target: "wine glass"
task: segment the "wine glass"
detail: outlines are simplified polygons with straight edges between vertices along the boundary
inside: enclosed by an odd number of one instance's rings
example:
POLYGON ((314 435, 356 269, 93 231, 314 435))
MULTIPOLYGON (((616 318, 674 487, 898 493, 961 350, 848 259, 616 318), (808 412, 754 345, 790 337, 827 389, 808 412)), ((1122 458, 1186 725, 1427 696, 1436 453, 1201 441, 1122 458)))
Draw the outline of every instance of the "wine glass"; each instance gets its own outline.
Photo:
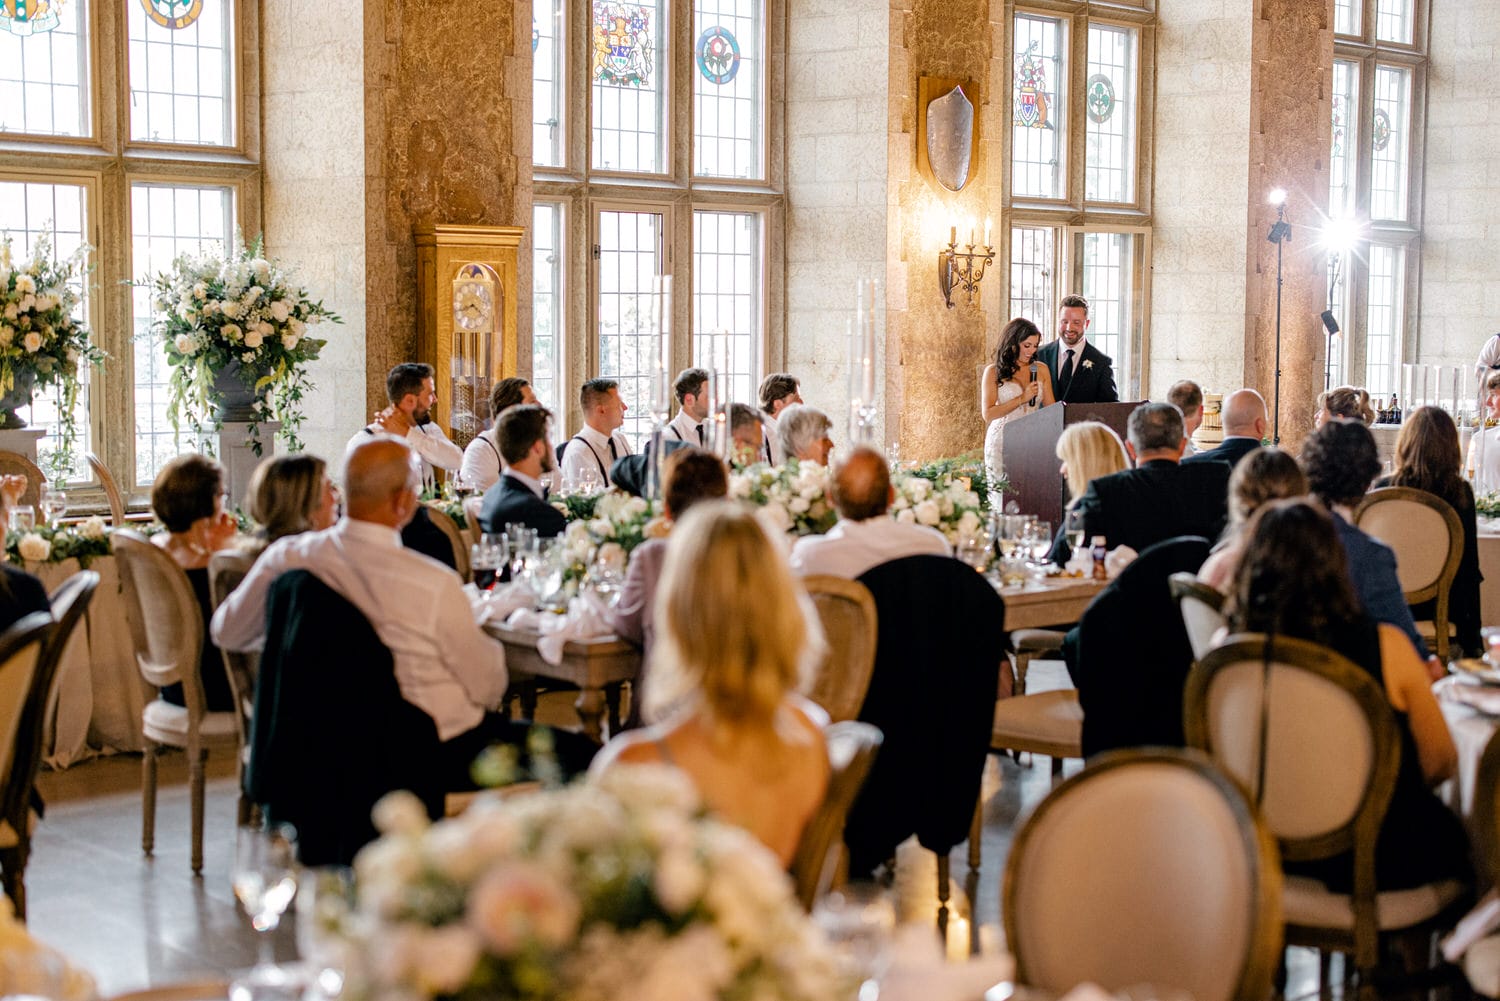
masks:
POLYGON ((576 493, 587 496, 598 493, 603 489, 603 485, 598 470, 586 466, 578 472, 575 482, 576 493))
POLYGON ((1081 509, 1075 507, 1067 511, 1064 518, 1064 530, 1069 547, 1076 553, 1083 548, 1085 531, 1084 514, 1081 509))
POLYGON ((483 540, 470 546, 470 560, 473 582, 476 588, 487 595, 496 585, 500 570, 507 562, 507 554, 503 539, 498 546, 483 540))
POLYGON ((44 518, 50 528, 57 528, 61 518, 65 515, 67 507, 67 497, 63 490, 53 487, 47 487, 42 492, 40 498, 40 506, 44 518))
POLYGON ((264 826, 243 826, 238 829, 235 856, 231 877, 234 891, 258 935, 258 962, 245 978, 231 988, 231 997, 236 1001, 282 996, 283 991, 290 989, 290 975, 276 966, 272 936, 297 890, 296 830, 287 824, 268 824, 264 826))
POLYGON ((1034 562, 1039 564, 1045 562, 1046 557, 1052 546, 1052 527, 1050 522, 1038 519, 1032 522, 1030 529, 1031 555, 1034 562))
POLYGON ((9 516, 9 530, 22 533, 31 532, 35 526, 35 509, 31 506, 24 503, 10 509, 9 516))
POLYGON ((347 926, 355 909, 355 886, 353 870, 344 866, 326 866, 304 874, 296 899, 296 935, 299 955, 307 965, 317 995, 323 998, 335 998, 342 992, 350 948, 347 926))
POLYGON ((840 955, 842 962, 852 977, 860 981, 858 1001, 875 1001, 879 990, 879 980, 885 973, 890 961, 890 947, 895 925, 895 909, 882 888, 873 883, 850 883, 841 889, 824 895, 814 906, 812 919, 840 955))

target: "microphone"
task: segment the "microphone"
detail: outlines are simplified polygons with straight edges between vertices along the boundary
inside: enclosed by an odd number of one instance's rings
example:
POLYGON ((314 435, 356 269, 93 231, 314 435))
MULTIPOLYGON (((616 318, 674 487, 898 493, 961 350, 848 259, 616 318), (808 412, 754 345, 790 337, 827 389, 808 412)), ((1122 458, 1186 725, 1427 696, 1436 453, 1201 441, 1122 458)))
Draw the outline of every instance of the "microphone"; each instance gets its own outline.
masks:
MULTIPOLYGON (((1030 378, 1032 383, 1035 384, 1038 372, 1038 364, 1034 359, 1030 364, 1030 378)), ((1039 407, 1041 400, 1039 392, 1032 400, 1030 404, 1033 408, 1039 407)))

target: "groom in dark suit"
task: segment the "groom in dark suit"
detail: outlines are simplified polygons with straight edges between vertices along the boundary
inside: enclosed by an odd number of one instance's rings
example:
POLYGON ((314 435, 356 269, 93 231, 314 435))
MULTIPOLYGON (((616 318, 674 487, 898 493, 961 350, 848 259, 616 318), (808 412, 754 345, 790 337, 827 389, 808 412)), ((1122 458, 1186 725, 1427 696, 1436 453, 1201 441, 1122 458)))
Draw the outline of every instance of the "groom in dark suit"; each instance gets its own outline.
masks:
POLYGON ((1062 299, 1058 319, 1058 339, 1043 345, 1037 353, 1037 358, 1049 368, 1056 401, 1068 403, 1093 403, 1118 402, 1119 398, 1113 375, 1111 359, 1086 341, 1085 336, 1089 323, 1087 300, 1080 295, 1070 294, 1062 299))
POLYGON ((508 524, 519 523, 537 530, 539 536, 545 538, 558 536, 565 527, 565 517, 547 501, 547 491, 540 478, 555 467, 549 436, 551 413, 540 405, 523 405, 510 407, 499 418, 496 436, 505 465, 501 477, 484 495, 479 519, 484 533, 502 533, 508 524))

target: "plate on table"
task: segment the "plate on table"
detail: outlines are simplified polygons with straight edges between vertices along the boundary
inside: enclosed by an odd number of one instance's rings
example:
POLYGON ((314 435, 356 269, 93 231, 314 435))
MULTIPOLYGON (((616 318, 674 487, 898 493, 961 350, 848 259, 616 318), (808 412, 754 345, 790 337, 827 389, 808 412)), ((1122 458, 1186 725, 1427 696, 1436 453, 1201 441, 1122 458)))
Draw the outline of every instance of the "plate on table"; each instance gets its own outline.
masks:
POLYGON ((1456 674, 1462 677, 1491 685, 1500 685, 1500 670, 1483 658, 1462 658, 1452 662, 1452 666, 1456 674))

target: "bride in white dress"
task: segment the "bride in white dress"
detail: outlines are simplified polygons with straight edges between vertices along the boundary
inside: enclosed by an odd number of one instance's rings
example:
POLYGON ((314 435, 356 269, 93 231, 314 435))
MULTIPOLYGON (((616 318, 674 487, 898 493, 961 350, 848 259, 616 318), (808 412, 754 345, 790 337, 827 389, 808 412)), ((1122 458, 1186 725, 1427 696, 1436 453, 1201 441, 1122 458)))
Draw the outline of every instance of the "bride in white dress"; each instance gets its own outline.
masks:
POLYGON ((1023 318, 1015 318, 1003 329, 994 364, 987 365, 981 377, 981 412, 988 425, 984 448, 986 468, 993 483, 1003 474, 1002 433, 1004 424, 1010 417, 1024 412, 1024 408, 1050 405, 1055 402, 1049 370, 1045 364, 1037 364, 1034 381, 1030 369, 1041 341, 1041 333, 1034 323, 1023 318))

